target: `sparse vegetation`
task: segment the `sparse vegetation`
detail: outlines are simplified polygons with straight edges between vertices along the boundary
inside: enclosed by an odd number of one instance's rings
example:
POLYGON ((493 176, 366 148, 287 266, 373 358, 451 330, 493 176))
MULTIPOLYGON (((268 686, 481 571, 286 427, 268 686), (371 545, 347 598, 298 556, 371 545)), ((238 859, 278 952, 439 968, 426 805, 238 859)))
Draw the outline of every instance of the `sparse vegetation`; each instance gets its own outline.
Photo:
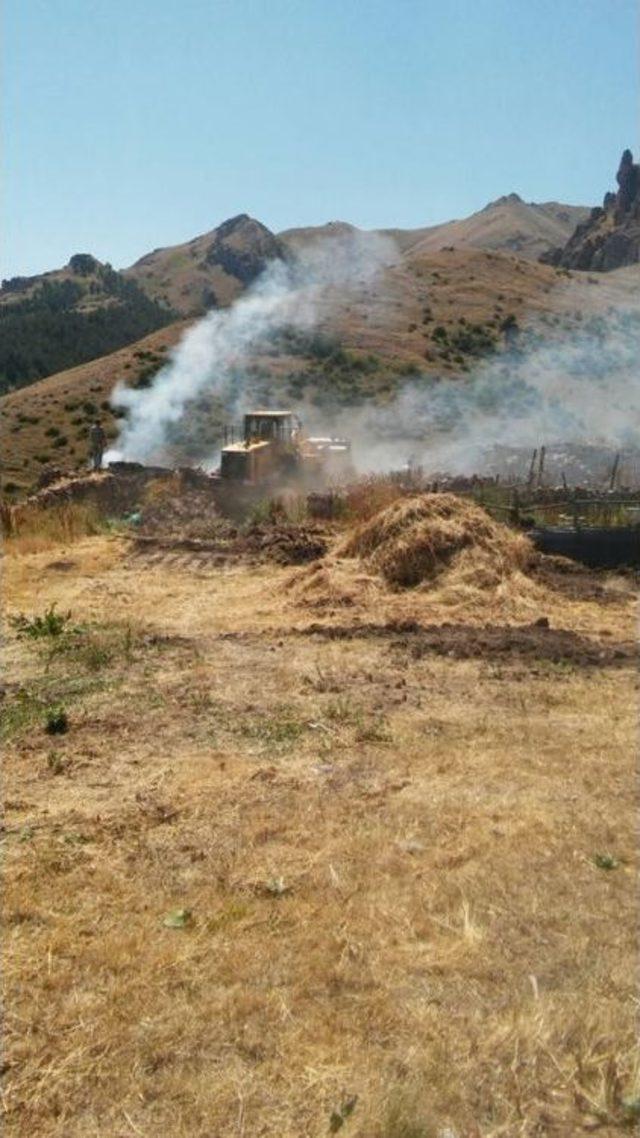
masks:
MULTIPOLYGON (((460 328, 453 330, 449 337, 449 342, 453 349, 470 356, 482 356, 494 350, 496 346, 496 340, 491 328, 478 324, 466 324, 460 328)), ((457 362, 465 362, 461 357, 456 357, 457 362)))
POLYGON ((57 638, 67 631, 71 616, 70 612, 64 614, 56 612, 56 606, 54 602, 43 614, 30 618, 22 614, 14 618, 10 618, 10 622, 15 629, 18 636, 31 639, 38 639, 57 638))
POLYGON ((66 734, 69 728, 69 722, 67 713, 62 705, 57 705, 47 710, 44 729, 47 734, 52 735, 59 735, 66 734))
MULTIPOLYGON (((526 538, 504 533, 465 502, 443 518, 407 517, 408 499, 397 479, 361 479, 341 496, 312 563, 296 570, 234 555, 216 523, 197 517, 198 535, 216 536, 215 550, 187 541, 122 539, 89 505, 46 510, 5 506, 5 591, 9 613, 27 613, 9 622, 1 718, 5 754, 5 1126, 7 1137, 82 1138, 90 1134, 341 1136, 345 1138, 429 1138, 630 1133, 640 1113, 634 1006, 636 833, 630 796, 635 736, 635 599, 609 579, 529 573, 526 538)), ((364 399, 381 400, 424 370, 409 354, 426 347, 424 372, 458 374, 492 349, 505 312, 522 312, 506 282, 498 315, 480 270, 459 269, 457 252, 447 255, 447 277, 388 316, 375 307, 336 336, 284 336, 250 364, 251 394, 277 402, 288 392, 339 407, 364 399), (462 315, 457 293, 463 274, 471 298, 462 315), (410 348, 401 342, 410 316, 417 317, 410 348)), ((108 412, 111 377, 56 380, 32 417, 17 413, 32 455, 61 457, 49 440, 83 437, 91 416, 108 412)), ((203 397, 181 428, 209 454, 211 422, 223 422, 223 407, 203 397)), ((265 500, 249 523, 269 529, 303 520, 301 501, 280 509, 265 500)), ((178 480, 155 483, 142 502, 149 515, 168 513, 178 480)), ((160 352, 140 346, 126 375, 149 380, 162 363, 160 352)), ((73 279, 84 285, 92 266, 80 260, 73 279)))
MULTIPOLYGON (((394 593, 353 560, 331 556, 332 571, 358 578, 351 605, 307 611, 294 588, 300 571, 238 564, 221 574, 219 566, 152 552, 134 563, 117 540, 100 535, 60 550, 6 557, 7 602, 47 625, 47 614, 72 614, 59 632, 31 637, 10 628, 9 689, 2 708, 7 796, 5 893, 6 1131, 55 1135, 60 1101, 69 1138, 85 1132, 88 1097, 105 1133, 233 1134, 240 1116, 246 1134, 342 1134, 360 1138, 433 1138, 478 1130, 575 1133, 596 1121, 604 1134, 629 1131, 637 1114, 631 969, 635 957, 634 810, 619 794, 632 759, 634 669, 612 653, 634 637, 634 598, 604 603, 591 592, 579 601, 549 587, 490 587, 479 610, 461 578, 448 593, 432 584, 394 593), (508 648, 487 649, 491 628, 527 640, 540 613, 549 619, 539 643, 552 643, 555 630, 593 644, 595 664, 554 671, 508 648), (67 715, 68 732, 47 740, 42 725, 59 708, 67 715), (136 626, 114 621, 135 595, 136 626), (455 636, 465 639, 471 655, 449 655, 455 636), (607 780, 602 781, 602 737, 607 724, 607 780)), ((399 492, 387 478, 353 490, 349 525, 399 492)))

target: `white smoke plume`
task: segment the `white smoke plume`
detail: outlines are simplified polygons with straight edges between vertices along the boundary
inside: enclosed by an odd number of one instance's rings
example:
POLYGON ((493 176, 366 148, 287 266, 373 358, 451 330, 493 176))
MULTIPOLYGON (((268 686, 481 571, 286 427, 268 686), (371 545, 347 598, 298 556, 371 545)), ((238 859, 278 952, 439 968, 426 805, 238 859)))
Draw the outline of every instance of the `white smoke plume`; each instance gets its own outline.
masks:
MULTIPOLYGON (((562 460, 562 446, 593 446, 615 450, 640 448, 640 304, 631 279, 580 292, 573 283, 562 287, 562 309, 583 304, 585 291, 601 298, 574 326, 531 324, 514 350, 497 352, 463 377, 439 379, 429 375, 410 379, 388 403, 347 409, 306 405, 297 408, 306 424, 323 435, 329 430, 353 439, 356 464, 362 472, 396 470, 410 457, 430 472, 477 473, 495 469, 495 448, 556 447, 562 460)), ((394 245, 386 239, 356 231, 307 247, 293 263, 274 262, 244 296, 228 309, 212 311, 189 330, 151 386, 141 390, 118 386, 112 401, 129 412, 116 446, 106 460, 171 461, 171 429, 191 413, 190 404, 201 394, 217 397, 228 412, 246 407, 244 367, 274 333, 286 328, 310 329, 334 298, 342 306, 351 286, 370 280, 398 257, 394 245)))
POLYGON ((482 473, 495 466, 496 450, 517 447, 530 454, 534 447, 555 448, 560 463, 562 447, 590 447, 613 451, 637 451, 640 446, 640 315, 637 310, 625 309, 587 321, 588 330, 531 336, 533 343, 492 357, 478 364, 467 377, 458 379, 421 378, 406 384, 389 405, 358 410, 344 419, 345 431, 353 437, 358 465, 369 470, 395 469, 410 457, 428 471, 461 474, 482 473))
POLYGON ((341 299, 351 284, 373 278, 383 266, 392 263, 396 255, 395 245, 387 238, 356 231, 348 235, 311 245, 292 262, 273 261, 248 292, 227 309, 213 310, 188 331, 148 388, 137 389, 118 384, 112 395, 112 405, 127 410, 127 418, 115 447, 105 455, 107 462, 119 459, 161 463, 170 453, 170 430, 188 414, 189 404, 203 392, 218 398, 229 409, 241 395, 236 391, 238 370, 247 357, 276 332, 284 328, 309 329, 316 323, 319 302, 330 303, 332 288, 338 288, 341 299))

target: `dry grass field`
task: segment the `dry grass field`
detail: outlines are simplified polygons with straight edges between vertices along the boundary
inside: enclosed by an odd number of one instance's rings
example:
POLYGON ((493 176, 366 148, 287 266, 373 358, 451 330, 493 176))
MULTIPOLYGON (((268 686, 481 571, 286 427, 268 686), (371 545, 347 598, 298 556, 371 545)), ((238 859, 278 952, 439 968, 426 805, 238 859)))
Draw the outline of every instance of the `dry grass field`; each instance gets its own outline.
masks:
POLYGON ((637 896, 635 599, 630 579, 511 565, 483 578, 455 558, 447 572, 415 589, 392 592, 371 562, 346 557, 339 533, 324 561, 297 570, 233 557, 214 564, 207 553, 99 534, 59 542, 54 535, 37 542, 18 537, 5 544, 4 574, 7 617, 54 615, 37 626, 7 621, 3 702, 5 764, 4 1131, 7 1138, 157 1138, 314 1138, 339 1132, 347 1138, 498 1138, 631 1133, 640 1113, 635 1029, 637 941, 634 908, 637 896))

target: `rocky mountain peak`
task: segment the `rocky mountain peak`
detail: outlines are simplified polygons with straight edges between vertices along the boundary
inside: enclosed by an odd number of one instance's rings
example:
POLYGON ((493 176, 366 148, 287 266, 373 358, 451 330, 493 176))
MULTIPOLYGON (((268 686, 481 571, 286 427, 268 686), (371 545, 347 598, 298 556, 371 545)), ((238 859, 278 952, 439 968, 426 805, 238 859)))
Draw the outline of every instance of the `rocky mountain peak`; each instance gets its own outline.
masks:
POLYGON ((282 259, 285 255, 285 250, 281 243, 267 227, 245 214, 240 214, 224 222, 214 231, 213 238, 206 251, 204 258, 205 265, 216 265, 245 285, 250 284, 265 268, 268 262, 275 259, 282 259))
POLYGON ((512 192, 506 195, 503 195, 497 199, 489 202, 480 212, 486 212, 500 206, 507 205, 524 204, 520 195, 515 192, 512 192))
POLYGON ((593 208, 588 219, 577 227, 565 246, 543 254, 540 259, 544 262, 563 267, 592 271, 607 271, 640 261, 640 165, 634 162, 631 150, 624 149, 616 175, 617 191, 609 191, 605 194, 602 206, 593 208))

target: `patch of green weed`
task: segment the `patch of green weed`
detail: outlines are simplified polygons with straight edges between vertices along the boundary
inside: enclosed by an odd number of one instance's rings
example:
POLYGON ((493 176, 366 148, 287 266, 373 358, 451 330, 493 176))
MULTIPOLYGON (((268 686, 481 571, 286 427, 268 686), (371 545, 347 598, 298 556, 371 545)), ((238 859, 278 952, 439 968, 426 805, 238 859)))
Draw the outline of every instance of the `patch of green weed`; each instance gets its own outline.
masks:
POLYGON ((258 718, 251 718, 239 723, 237 729, 238 733, 246 738, 261 743, 267 749, 285 749, 296 743, 305 730, 306 724, 298 719, 285 708, 268 715, 264 715, 258 718))
POLYGON ((44 677, 32 681, 29 687, 20 689, 13 697, 6 700, 0 710, 0 740, 8 742, 23 735, 42 721, 49 711, 59 706, 67 706, 82 697, 107 687, 104 680, 82 676, 59 678, 44 677))
POLYGON ((39 696, 26 689, 21 689, 14 698, 4 703, 0 711, 0 737, 4 742, 21 733, 37 721, 43 711, 43 703, 39 696))
POLYGON ((23 614, 10 618, 11 625, 16 629, 17 635, 21 638, 38 639, 57 638, 67 631, 71 615, 70 611, 65 614, 56 612, 56 604, 54 603, 41 615, 28 617, 23 614))
POLYGON ((382 714, 370 715, 362 715, 358 722, 356 732, 356 739, 360 742, 389 743, 392 742, 392 735, 387 721, 382 714))

